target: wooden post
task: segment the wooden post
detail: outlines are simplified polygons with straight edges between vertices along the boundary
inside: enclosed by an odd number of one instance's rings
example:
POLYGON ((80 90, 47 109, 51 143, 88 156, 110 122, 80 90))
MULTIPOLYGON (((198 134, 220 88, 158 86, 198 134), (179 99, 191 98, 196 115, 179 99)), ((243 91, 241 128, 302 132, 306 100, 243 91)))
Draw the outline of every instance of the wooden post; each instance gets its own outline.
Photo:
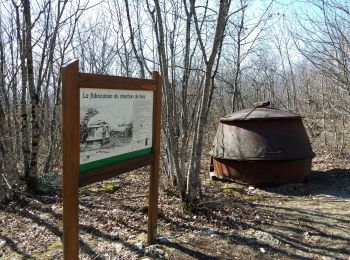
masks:
POLYGON ((149 197, 148 216, 148 233, 147 240, 148 244, 154 243, 157 235, 157 225, 158 203, 159 174, 160 162, 160 145, 161 123, 161 112, 162 90, 162 80, 158 72, 153 71, 153 79, 156 80, 156 88, 153 103, 154 101, 153 128, 153 147, 154 161, 151 166, 150 179, 149 197))
POLYGON ((62 82, 63 86, 62 91, 62 98, 63 102, 62 106, 63 114, 63 241, 64 259, 68 260, 77 260, 79 255, 79 219, 79 184, 80 148, 80 134, 79 107, 80 97, 78 79, 79 61, 75 60, 62 67, 62 82))

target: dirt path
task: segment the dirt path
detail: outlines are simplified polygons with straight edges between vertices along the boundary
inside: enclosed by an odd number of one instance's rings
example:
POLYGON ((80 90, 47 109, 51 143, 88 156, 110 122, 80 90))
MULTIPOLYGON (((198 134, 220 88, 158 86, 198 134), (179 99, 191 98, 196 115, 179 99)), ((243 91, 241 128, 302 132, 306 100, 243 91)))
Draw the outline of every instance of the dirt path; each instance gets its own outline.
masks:
MULTIPOLYGON (((148 175, 141 171, 131 173, 112 180, 94 185, 81 190, 80 199, 80 236, 81 240, 80 259, 130 259, 149 258, 186 259, 350 259, 350 161, 326 158, 317 158, 314 163, 314 171, 308 183, 263 188, 249 187, 232 183, 215 182, 208 180, 207 172, 203 173, 203 200, 195 213, 186 213, 181 210, 181 202, 175 197, 172 189, 162 182, 160 192, 160 208, 158 229, 160 237, 159 243, 152 246, 145 246, 146 235, 148 175)), ((62 244, 60 240, 62 233, 62 205, 59 196, 50 195, 46 197, 26 198, 0 208, 0 259, 62 259, 62 244)))
POLYGON ((282 249, 278 256, 295 256, 299 258, 314 258, 330 259, 335 258, 346 259, 350 257, 350 171, 341 169, 343 170, 331 170, 323 172, 315 172, 310 180, 307 184, 291 185, 275 188, 266 189, 262 191, 256 191, 265 198, 255 203, 257 208, 263 212, 265 216, 271 216, 274 220, 272 225, 260 227, 262 231, 267 233, 279 241, 279 244, 273 245, 273 251, 277 248, 282 249))

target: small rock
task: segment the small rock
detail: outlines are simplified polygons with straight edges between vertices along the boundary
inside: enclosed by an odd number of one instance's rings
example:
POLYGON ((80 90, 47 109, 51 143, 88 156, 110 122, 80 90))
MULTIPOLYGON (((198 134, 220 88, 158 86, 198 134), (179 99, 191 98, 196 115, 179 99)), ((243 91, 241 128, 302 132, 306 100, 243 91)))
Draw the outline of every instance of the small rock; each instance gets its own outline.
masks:
POLYGON ((235 218, 236 217, 240 216, 240 213, 236 212, 232 212, 232 214, 235 218))
POLYGON ((115 247, 116 252, 120 252, 122 250, 123 246, 123 244, 119 242, 115 242, 114 245, 114 249, 115 247))
POLYGON ((255 218, 255 220, 259 221, 261 218, 259 215, 256 215, 255 218))
POLYGON ((42 218, 44 220, 49 220, 50 219, 50 215, 45 213, 41 214, 40 213, 40 218, 42 218))
POLYGON ((192 233, 189 233, 188 231, 187 236, 191 239, 192 239, 196 237, 196 235, 192 233))
POLYGON ((265 249, 261 247, 260 250, 263 254, 264 253, 267 251, 265 249))
POLYGON ((210 235, 215 233, 215 230, 211 228, 209 228, 206 232, 207 234, 211 234, 210 235))
POLYGON ((110 231, 110 236, 112 240, 118 240, 119 238, 119 233, 116 231, 112 231, 111 233, 110 231))
POLYGON ((257 231, 253 229, 249 229, 248 231, 247 229, 247 234, 251 236, 261 242, 270 244, 275 245, 280 245, 281 242, 277 239, 275 238, 270 234, 266 232, 261 231, 257 231))
POLYGON ((4 247, 6 245, 6 241, 1 239, 0 240, 0 249, 4 247))
POLYGON ((166 237, 162 236, 161 235, 158 239, 158 242, 163 243, 169 243, 169 241, 166 237))
POLYGON ((145 255, 152 258, 153 259, 163 259, 165 255, 165 252, 162 250, 158 248, 154 245, 152 246, 150 246, 145 249, 145 255))
POLYGON ((253 186, 249 186, 248 189, 249 190, 251 191, 255 189, 255 187, 253 186))
POLYGON ((218 236, 215 234, 212 234, 209 236, 213 238, 216 237, 218 236))
POLYGON ((238 224, 236 225, 239 230, 243 230, 244 229, 243 226, 242 226, 238 224))
POLYGON ((63 207, 61 207, 57 205, 53 205, 51 208, 53 212, 54 211, 55 213, 59 213, 58 214, 63 212, 63 207))
POLYGON ((139 243, 135 243, 132 247, 132 251, 133 250, 137 252, 143 249, 143 245, 142 242, 137 242, 139 243))

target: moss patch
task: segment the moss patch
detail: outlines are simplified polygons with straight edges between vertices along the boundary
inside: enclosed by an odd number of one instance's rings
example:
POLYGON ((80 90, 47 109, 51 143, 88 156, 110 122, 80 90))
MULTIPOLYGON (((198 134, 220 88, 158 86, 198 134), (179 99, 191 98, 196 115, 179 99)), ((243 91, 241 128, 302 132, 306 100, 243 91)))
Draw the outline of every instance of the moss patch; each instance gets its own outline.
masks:
POLYGON ((58 240, 52 244, 48 246, 48 249, 51 250, 63 249, 63 245, 61 241, 59 240, 58 240))
POLYGON ((22 255, 19 254, 15 252, 10 252, 12 253, 7 254, 0 258, 1 259, 7 260, 8 259, 12 259, 10 260, 15 259, 21 259, 23 258, 22 255))
POLYGON ((110 183, 108 184, 103 186, 97 187, 96 187, 89 189, 89 191, 94 192, 112 193, 113 193, 119 190, 122 186, 120 183, 110 183))
POLYGON ((254 200, 254 196, 248 195, 246 196, 244 196, 243 199, 247 201, 253 201, 254 200))
POLYGON ((226 194, 232 196, 241 196, 245 193, 245 189, 242 187, 235 184, 229 183, 231 184, 224 184, 222 187, 222 191, 226 194))

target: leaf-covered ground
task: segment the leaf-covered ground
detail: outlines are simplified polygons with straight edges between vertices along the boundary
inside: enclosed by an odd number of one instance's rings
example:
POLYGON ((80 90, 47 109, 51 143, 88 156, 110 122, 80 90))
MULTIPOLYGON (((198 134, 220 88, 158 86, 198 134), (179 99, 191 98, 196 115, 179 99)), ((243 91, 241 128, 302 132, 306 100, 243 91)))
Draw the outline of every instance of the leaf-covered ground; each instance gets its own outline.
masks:
MULTIPOLYGON (((160 190, 158 232, 159 240, 156 245, 146 246, 147 226, 147 214, 148 174, 146 169, 122 175, 117 178, 83 188, 80 193, 80 259, 136 259, 140 258, 193 259, 327 259, 350 259, 350 160, 319 156, 313 162, 313 172, 308 183, 261 188, 251 187, 225 182, 210 181, 207 172, 203 172, 203 198, 196 213, 182 212, 181 201, 174 196, 174 192, 162 178, 160 190)), ((15 202, 0 207, 0 259, 62 259, 62 205, 60 196, 53 193, 42 196, 27 197, 15 202)))

